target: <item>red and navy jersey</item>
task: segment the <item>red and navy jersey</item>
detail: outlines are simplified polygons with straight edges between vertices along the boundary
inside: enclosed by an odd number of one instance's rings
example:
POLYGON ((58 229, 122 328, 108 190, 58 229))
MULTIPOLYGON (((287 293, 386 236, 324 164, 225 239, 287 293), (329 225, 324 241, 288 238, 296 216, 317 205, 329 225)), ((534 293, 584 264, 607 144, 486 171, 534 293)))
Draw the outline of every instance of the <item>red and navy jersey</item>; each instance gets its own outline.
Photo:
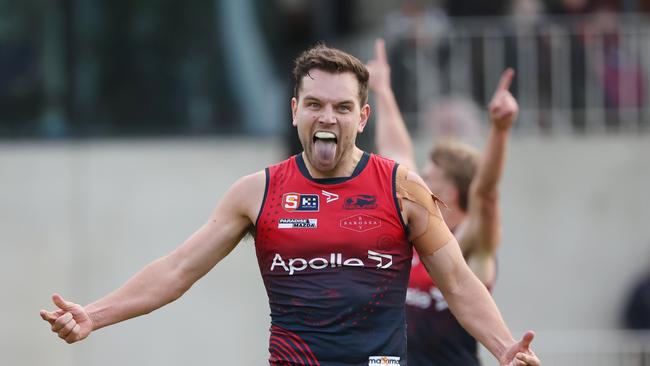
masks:
POLYGON ((413 260, 406 301, 406 307, 408 330, 408 358, 410 366, 479 366, 477 342, 460 324, 450 311, 442 293, 431 279, 426 269, 415 253, 413 260))
POLYGON ((406 365, 405 299, 413 248, 408 241, 395 194, 396 162, 365 153, 352 175, 344 178, 312 179, 301 154, 266 169, 267 184, 263 203, 256 225, 255 243, 258 262, 269 300, 271 313, 270 365, 402 365, 406 365))

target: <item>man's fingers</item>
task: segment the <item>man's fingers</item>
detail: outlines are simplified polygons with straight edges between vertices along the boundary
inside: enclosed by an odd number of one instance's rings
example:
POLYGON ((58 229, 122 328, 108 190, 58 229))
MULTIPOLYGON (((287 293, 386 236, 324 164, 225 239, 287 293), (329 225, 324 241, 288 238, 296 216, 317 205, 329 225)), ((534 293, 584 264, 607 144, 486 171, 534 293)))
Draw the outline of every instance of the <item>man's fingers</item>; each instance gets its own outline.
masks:
POLYGON ((70 310, 73 306, 73 303, 68 302, 63 299, 59 294, 55 293, 52 297, 52 300, 55 305, 61 309, 66 311, 70 310))
POLYGON ((69 334, 63 339, 68 343, 72 343, 78 340, 78 337, 80 329, 80 325, 78 324, 76 324, 69 334))
POLYGON ((65 339, 70 333, 77 324, 74 320, 72 320, 67 323, 57 332, 60 338, 65 339))
POLYGON ((497 92, 500 90, 508 90, 511 84, 514 77, 515 71, 511 68, 507 68, 502 74, 500 78, 499 83, 497 87, 497 92))
POLYGON ((385 41, 380 38, 375 40, 375 59, 384 62, 386 62, 387 59, 385 45, 385 41))
POLYGON ((69 323, 73 318, 72 314, 71 313, 67 313, 57 318, 52 325, 52 331, 54 332, 58 332, 65 327, 65 325, 69 323))
POLYGON ((42 319, 51 323, 53 323, 58 317, 52 313, 49 312, 45 310, 40 310, 40 315, 42 319))
POLYGON ((520 343, 522 348, 528 350, 532 341, 533 341, 535 334, 533 331, 527 331, 522 338, 521 342, 520 343))
POLYGON ((540 364, 537 358, 531 355, 530 355, 523 353, 518 353, 515 358, 517 360, 521 362, 525 365, 534 366, 539 366, 540 364))
POLYGON ((510 116, 514 113, 514 111, 506 110, 501 110, 493 113, 493 117, 495 120, 499 120, 504 119, 510 116))
POLYGON ((50 322, 50 324, 53 324, 58 318, 64 314, 66 312, 60 309, 59 309, 53 312, 51 312, 44 309, 40 310, 40 315, 43 320, 50 322))

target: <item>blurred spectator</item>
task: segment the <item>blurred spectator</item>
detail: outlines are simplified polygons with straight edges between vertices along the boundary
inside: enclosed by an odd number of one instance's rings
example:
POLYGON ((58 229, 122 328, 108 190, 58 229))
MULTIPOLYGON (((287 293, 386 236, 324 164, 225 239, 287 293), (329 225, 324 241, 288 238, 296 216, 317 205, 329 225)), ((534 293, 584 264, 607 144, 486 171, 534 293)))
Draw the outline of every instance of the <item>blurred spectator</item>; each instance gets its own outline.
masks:
POLYGON ((548 33, 543 31, 547 23, 545 5, 539 0, 512 0, 509 9, 511 14, 510 21, 504 26, 506 47, 505 52, 505 65, 517 69, 517 79, 511 88, 514 95, 523 95, 519 100, 522 109, 536 108, 539 110, 538 117, 538 125, 543 132, 549 132, 551 127, 550 115, 551 101, 551 47, 548 33), (524 94, 535 94, 536 99, 532 100, 524 94), (529 88, 520 91, 522 83, 529 88))
POLYGON ((585 46, 593 51, 593 47, 588 46, 599 41, 602 45, 602 55, 593 55, 595 60, 601 60, 601 62, 593 63, 595 74, 604 92, 604 104, 608 111, 607 122, 615 126, 619 124, 617 111, 621 108, 640 107, 644 96, 644 87, 643 82, 645 78, 639 61, 633 58, 627 49, 623 48, 622 41, 627 35, 620 32, 621 27, 616 9, 612 3, 600 0, 596 5, 587 25, 588 32, 585 36, 585 46))
POLYGON ((473 0, 455 0, 446 2, 446 10, 449 16, 453 17, 476 16, 493 16, 504 15, 505 11, 507 10, 508 0, 477 1, 473 0))
POLYGON ((439 8, 417 1, 405 1, 398 10, 387 15, 385 21, 386 36, 388 40, 389 60, 392 69, 391 79, 396 99, 405 118, 407 126, 412 127, 417 122, 413 116, 425 109, 430 100, 439 94, 444 82, 434 71, 439 69, 442 65, 443 59, 445 36, 449 26, 446 14, 439 8))
POLYGON ((620 12, 632 2, 617 0, 546 0, 549 13, 556 15, 570 15, 569 22, 562 22, 559 26, 567 28, 570 32, 571 92, 572 122, 577 131, 583 131, 589 122, 586 113, 587 108, 602 107, 606 110, 603 118, 607 127, 617 127, 619 123, 620 109, 641 107, 645 97, 644 72, 641 63, 625 46, 626 37, 634 37, 624 32, 624 25, 619 23, 620 12))
POLYGON ((625 328, 635 330, 650 330, 650 271, 642 276, 634 285, 631 292, 627 298, 624 310, 624 324, 625 328))

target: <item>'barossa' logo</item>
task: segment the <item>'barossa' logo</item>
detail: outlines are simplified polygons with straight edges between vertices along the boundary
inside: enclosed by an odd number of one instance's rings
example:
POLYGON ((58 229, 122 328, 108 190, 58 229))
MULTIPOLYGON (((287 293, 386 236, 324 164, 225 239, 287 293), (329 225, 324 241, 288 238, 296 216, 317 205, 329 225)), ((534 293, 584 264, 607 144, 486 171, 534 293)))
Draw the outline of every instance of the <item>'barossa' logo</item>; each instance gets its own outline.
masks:
POLYGON ((363 232, 378 228, 381 226, 381 220, 375 217, 363 214, 358 215, 354 215, 340 220, 340 227, 350 230, 358 232, 363 232))

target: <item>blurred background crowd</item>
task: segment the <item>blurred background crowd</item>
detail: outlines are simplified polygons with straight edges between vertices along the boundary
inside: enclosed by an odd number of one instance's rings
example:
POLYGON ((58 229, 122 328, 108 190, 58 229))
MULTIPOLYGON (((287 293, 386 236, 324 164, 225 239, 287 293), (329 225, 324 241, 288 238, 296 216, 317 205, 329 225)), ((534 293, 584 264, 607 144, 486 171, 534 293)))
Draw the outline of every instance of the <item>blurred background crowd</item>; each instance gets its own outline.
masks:
POLYGON ((435 0, 385 1, 363 0, 293 0, 195 1, 191 6, 177 1, 26 0, 18 2, 0 1, 0 137, 76 138, 118 136, 162 136, 221 134, 284 134, 287 106, 277 107, 290 96, 292 60, 299 51, 319 40, 347 49, 361 57, 369 57, 373 36, 383 35, 388 41, 396 95, 410 126, 416 127, 448 105, 463 106, 465 96, 483 106, 504 64, 516 67, 519 77, 514 89, 524 112, 520 129, 539 129, 546 133, 562 129, 647 129, 649 98, 647 94, 650 2, 643 0, 549 0, 449 1, 435 0))

